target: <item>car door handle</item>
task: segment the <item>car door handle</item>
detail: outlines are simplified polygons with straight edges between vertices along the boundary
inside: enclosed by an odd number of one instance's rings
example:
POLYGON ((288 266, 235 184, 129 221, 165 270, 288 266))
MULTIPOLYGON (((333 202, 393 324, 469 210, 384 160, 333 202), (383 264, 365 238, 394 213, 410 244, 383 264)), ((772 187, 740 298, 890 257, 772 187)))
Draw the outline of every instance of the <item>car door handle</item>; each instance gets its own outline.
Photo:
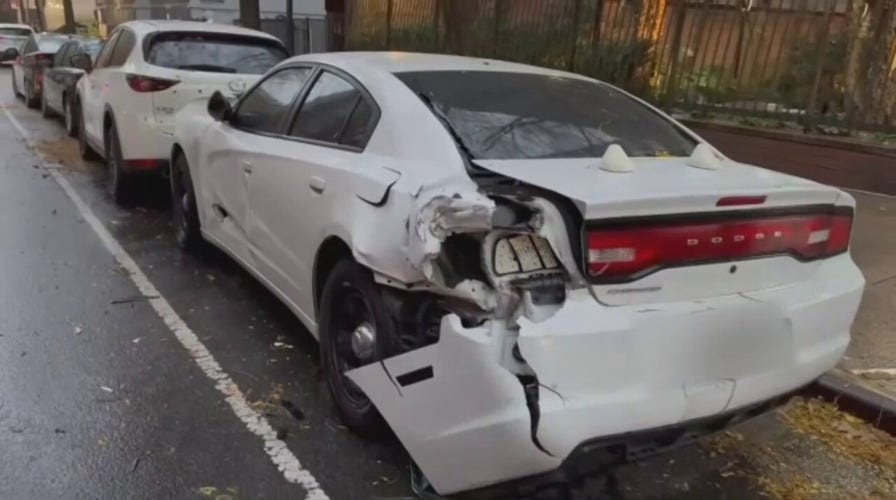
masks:
POLYGON ((252 173, 253 169, 252 163, 248 161, 242 161, 242 169, 244 173, 248 175, 252 173))
POLYGON ((309 181, 309 186, 311 190, 317 193, 321 193, 325 190, 326 186, 326 182, 322 177, 312 176, 309 181))

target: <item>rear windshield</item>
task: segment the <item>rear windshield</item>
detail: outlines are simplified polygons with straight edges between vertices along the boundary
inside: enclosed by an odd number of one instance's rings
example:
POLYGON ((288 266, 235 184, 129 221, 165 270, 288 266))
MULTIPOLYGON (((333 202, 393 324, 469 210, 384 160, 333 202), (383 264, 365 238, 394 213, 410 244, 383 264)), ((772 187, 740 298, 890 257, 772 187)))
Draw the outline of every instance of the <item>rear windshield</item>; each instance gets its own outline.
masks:
POLYGON ((145 56, 147 63, 170 68, 212 72, 252 74, 262 74, 288 56, 279 42, 262 38, 202 33, 162 33, 152 38, 145 56))
POLYGON ((38 47, 39 52, 53 53, 57 52, 60 47, 69 40, 67 37, 43 37, 36 40, 38 47))
POLYGON ((397 77, 415 92, 425 94, 452 126, 476 159, 574 158, 601 157, 610 144, 618 144, 631 156, 689 156, 696 144, 694 140, 668 120, 646 106, 608 85, 583 79, 537 74, 477 71, 397 72, 397 77))
POLYGON ((32 33, 31 30, 24 28, 13 28, 5 27, 0 29, 0 36, 21 37, 27 37, 32 33))

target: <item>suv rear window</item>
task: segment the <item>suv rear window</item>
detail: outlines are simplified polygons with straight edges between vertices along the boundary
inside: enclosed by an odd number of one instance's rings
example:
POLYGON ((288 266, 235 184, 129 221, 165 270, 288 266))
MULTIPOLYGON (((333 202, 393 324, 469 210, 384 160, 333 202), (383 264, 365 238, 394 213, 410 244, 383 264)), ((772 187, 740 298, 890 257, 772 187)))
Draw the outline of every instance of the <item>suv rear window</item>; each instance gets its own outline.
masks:
POLYGON ((26 37, 31 35, 32 31, 28 29, 24 28, 0 28, 0 36, 22 37, 26 37))
POLYGON ((70 39, 67 37, 43 37, 36 39, 38 50, 42 52, 54 53, 65 43, 70 39))
POLYGON ((448 121, 475 158, 484 159, 573 158, 601 157, 610 144, 618 144, 631 156, 689 156, 696 145, 695 141, 670 121, 641 103, 609 85, 583 79, 545 74, 482 71, 428 71, 395 73, 415 93, 425 95, 448 121))
POLYGON ((148 63, 169 68, 211 72, 251 74, 262 74, 287 57, 286 51, 278 41, 252 37, 211 33, 165 32, 148 39, 148 45, 145 50, 145 58, 148 63))

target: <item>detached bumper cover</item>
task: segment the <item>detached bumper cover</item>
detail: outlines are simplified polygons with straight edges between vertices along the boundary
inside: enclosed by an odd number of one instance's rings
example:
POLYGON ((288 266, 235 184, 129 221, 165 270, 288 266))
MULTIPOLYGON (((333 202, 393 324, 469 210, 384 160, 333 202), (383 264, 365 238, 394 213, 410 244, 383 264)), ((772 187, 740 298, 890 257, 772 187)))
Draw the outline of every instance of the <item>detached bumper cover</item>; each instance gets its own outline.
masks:
POLYGON ((862 294, 865 279, 847 254, 824 261, 810 279, 791 285, 744 294, 637 306, 603 306, 585 290, 572 291, 559 311, 538 324, 521 317, 518 330, 495 320, 478 327, 465 328, 454 314, 443 317, 439 343, 353 370, 347 374, 365 391, 389 423, 436 491, 443 495, 470 490, 559 469, 584 443, 646 430, 662 428, 739 411, 802 387, 835 365, 848 345, 850 328, 862 294), (538 421, 533 423, 521 381, 506 368, 507 342, 515 343, 538 379, 538 421), (421 371, 433 374, 422 379, 401 376, 421 371))

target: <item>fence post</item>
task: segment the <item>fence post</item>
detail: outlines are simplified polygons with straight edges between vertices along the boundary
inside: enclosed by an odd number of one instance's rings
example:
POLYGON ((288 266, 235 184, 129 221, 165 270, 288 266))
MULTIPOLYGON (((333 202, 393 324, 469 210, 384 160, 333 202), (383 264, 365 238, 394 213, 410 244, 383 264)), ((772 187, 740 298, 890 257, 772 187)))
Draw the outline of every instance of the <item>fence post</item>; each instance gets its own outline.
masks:
POLYGON ((391 50, 392 32, 392 28, 394 0, 387 0, 386 23, 386 48, 391 50))
POLYGON ((669 72, 665 87, 665 94, 662 100, 664 107, 667 107, 674 103, 677 83, 677 75, 679 63, 679 55, 685 20, 687 5, 686 0, 678 0, 679 7, 677 14, 670 53, 669 72))
POLYGON ((577 51, 579 28, 582 6, 582 0, 575 0, 574 5, 571 35, 572 44, 567 64, 567 68, 569 71, 573 71, 575 67, 575 60, 577 51))
POLYGON ((815 110, 819 87, 827 52, 827 46, 830 23, 832 13, 836 6, 835 0, 830 0, 825 4, 826 10, 824 15, 823 24, 820 29, 818 40, 821 43, 815 43, 818 48, 818 53, 812 86, 806 108, 804 128, 804 132, 813 132, 816 127, 816 115, 815 110))
POLYGON ((603 0, 597 0, 595 8, 595 12, 593 21, 592 32, 592 46, 596 47, 599 43, 601 34, 602 21, 603 13, 603 0))
POLYGON ((492 49, 493 57, 497 58, 500 33, 500 17, 502 5, 503 4, 502 0, 494 0, 493 25, 492 39, 493 51, 492 49))

